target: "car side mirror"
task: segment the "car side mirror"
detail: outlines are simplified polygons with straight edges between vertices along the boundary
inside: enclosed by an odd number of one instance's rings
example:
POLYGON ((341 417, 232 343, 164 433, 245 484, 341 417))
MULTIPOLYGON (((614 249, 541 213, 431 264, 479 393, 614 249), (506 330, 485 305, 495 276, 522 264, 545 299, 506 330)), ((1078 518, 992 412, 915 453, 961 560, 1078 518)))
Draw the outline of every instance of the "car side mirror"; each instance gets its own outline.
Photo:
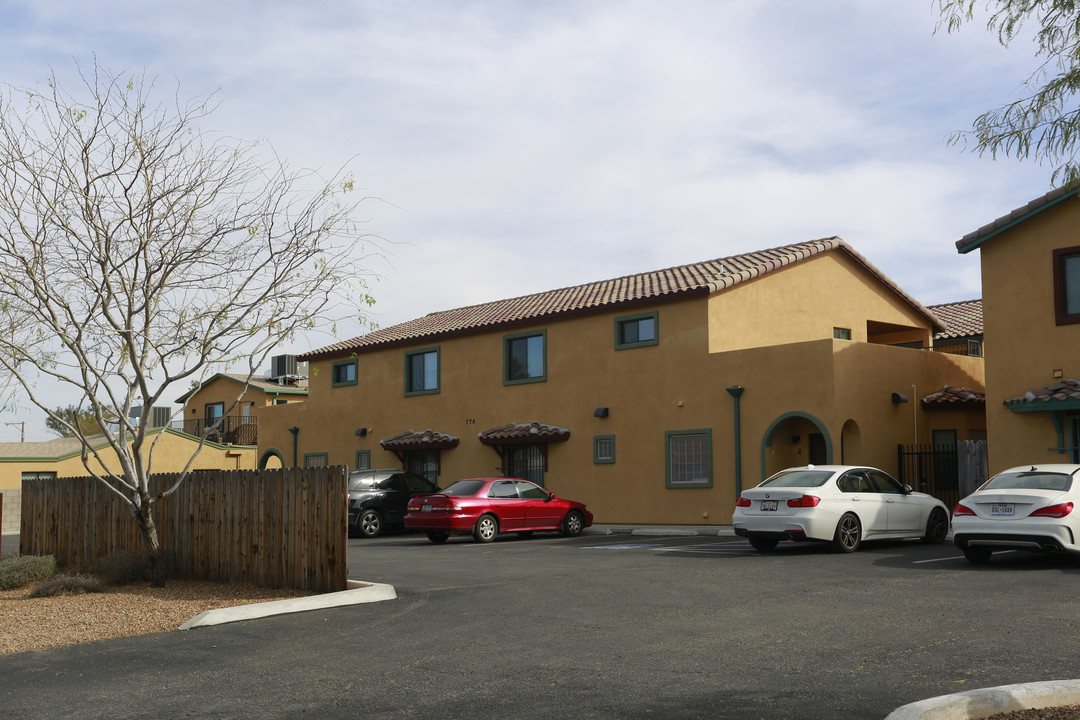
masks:
POLYGON ((545 501, 545 502, 549 502, 555 499, 555 495, 553 492, 549 492, 545 501))
POLYGON ((911 494, 913 491, 912 487, 906 484, 903 486, 904 494, 911 494))

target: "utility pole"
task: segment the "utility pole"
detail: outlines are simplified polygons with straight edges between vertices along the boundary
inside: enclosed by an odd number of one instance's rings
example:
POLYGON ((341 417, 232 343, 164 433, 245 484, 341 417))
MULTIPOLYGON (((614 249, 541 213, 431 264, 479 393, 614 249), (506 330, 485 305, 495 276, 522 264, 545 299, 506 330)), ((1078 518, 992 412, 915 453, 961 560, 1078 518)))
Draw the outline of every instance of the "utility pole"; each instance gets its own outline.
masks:
POLYGON ((25 442, 25 420, 20 422, 5 422, 5 425, 10 426, 19 426, 21 430, 20 433, 20 442, 25 442))

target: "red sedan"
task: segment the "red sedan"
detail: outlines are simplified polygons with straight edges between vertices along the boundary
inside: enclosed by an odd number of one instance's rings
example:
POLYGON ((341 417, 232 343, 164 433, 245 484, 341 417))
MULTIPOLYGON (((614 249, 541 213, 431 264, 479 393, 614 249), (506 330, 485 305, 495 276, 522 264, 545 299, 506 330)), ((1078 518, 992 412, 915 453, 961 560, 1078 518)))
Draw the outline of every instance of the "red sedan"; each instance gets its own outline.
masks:
POLYGON ((451 533, 471 534, 478 543, 492 542, 500 532, 514 532, 525 538, 537 530, 558 530, 565 536, 576 536, 593 523, 593 517, 584 504, 563 499, 530 481, 504 478, 462 479, 436 494, 413 498, 409 503, 405 520, 406 528, 426 531, 428 538, 435 543, 445 542, 451 533))

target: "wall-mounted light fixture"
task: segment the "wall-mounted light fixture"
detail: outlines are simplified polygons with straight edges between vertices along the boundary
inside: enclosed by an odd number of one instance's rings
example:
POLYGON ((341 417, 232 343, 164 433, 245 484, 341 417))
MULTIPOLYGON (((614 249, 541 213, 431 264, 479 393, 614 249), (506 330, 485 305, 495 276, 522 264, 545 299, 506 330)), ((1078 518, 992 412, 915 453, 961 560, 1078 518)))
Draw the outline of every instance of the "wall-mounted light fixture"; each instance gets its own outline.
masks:
POLYGON ((908 402, 908 398, 905 394, 893 392, 891 396, 891 400, 893 404, 902 404, 908 402))
POLYGON ((594 410, 594 417, 601 418, 609 416, 609 407, 599 407, 594 410))
POLYGON ((355 431, 355 435, 360 437, 364 437, 368 434, 368 429, 363 427, 359 428, 355 431))

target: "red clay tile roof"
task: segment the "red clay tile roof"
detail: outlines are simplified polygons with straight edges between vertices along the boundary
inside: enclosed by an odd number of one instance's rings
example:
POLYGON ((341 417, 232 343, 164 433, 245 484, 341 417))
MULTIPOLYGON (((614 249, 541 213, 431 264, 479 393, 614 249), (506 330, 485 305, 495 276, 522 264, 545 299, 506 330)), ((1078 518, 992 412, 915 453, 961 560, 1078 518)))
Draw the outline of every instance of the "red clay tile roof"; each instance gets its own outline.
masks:
POLYGON ((421 432, 410 430, 379 442, 382 448, 389 451, 400 450, 433 449, 446 449, 458 447, 459 441, 458 437, 428 429, 421 432))
POLYGON ((929 310, 937 316, 944 327, 943 331, 936 334, 934 339, 947 339, 979 336, 983 335, 983 322, 982 299, 971 300, 928 306, 929 310))
POLYGON ((1017 209, 966 235, 955 244, 959 252, 963 254, 975 249, 987 240, 1067 198, 1076 194, 1080 188, 1073 186, 1066 186, 1055 189, 1017 209))
POLYGON ((336 357, 371 350, 430 341, 437 337, 448 337, 534 323, 543 318, 555 318, 608 310, 614 307, 680 299, 688 296, 712 294, 828 251, 842 251, 895 292, 907 303, 926 318, 933 328, 939 329, 941 324, 935 316, 837 236, 759 251, 502 300, 435 313, 303 354, 297 359, 303 361, 336 357))
POLYGON ((1057 384, 1026 392, 1023 396, 1006 400, 1004 404, 1010 408, 1028 406, 1035 406, 1041 404, 1048 404, 1057 401, 1080 400, 1080 381, 1073 379, 1069 379, 1057 384))
POLYGON ((497 445, 527 442, 558 442, 568 440, 570 435, 569 429, 533 421, 529 423, 513 423, 483 431, 477 434, 480 442, 485 445, 497 445))
POLYGON ((967 388, 957 388, 945 386, 941 391, 924 396, 921 400, 921 404, 924 410, 939 409, 950 409, 962 407, 985 407, 985 392, 967 388))

